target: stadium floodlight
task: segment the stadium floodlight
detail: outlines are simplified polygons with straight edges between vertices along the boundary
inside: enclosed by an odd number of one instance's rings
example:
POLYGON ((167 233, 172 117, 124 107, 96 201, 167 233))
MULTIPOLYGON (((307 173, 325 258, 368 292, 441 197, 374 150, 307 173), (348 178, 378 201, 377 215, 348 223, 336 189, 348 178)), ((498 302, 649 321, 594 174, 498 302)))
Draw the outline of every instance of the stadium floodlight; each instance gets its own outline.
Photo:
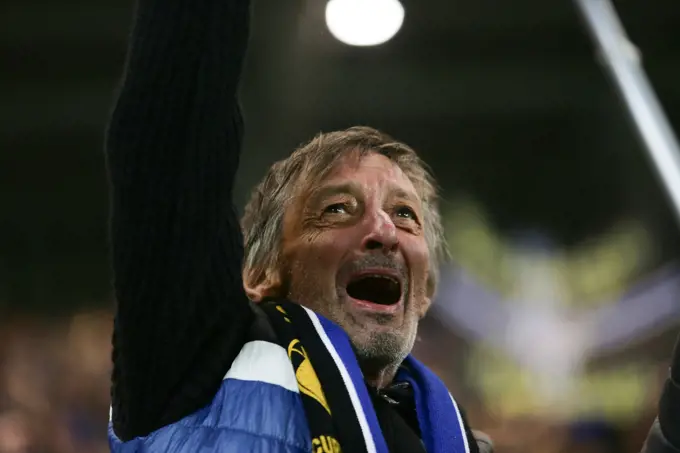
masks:
POLYGON ((405 13, 403 5, 397 0, 331 0, 327 4, 325 14, 327 26, 332 35, 341 42, 354 46, 375 46, 385 43, 395 36, 403 24, 405 13))

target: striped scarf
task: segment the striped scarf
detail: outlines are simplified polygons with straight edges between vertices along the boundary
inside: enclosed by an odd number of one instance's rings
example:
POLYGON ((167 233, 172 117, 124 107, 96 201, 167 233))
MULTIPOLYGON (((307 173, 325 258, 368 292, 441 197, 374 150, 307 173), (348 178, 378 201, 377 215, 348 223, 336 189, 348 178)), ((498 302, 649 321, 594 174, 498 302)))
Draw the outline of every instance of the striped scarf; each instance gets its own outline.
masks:
MULTIPOLYGON (((280 345, 286 350, 294 371, 310 431, 314 453, 389 453, 363 377, 348 337, 338 325, 293 302, 265 302, 260 306, 269 319, 280 345)), ((470 453, 463 420, 456 403, 442 382, 422 364, 409 355, 398 379, 410 382, 413 388, 419 424, 423 442, 428 453, 470 453)))

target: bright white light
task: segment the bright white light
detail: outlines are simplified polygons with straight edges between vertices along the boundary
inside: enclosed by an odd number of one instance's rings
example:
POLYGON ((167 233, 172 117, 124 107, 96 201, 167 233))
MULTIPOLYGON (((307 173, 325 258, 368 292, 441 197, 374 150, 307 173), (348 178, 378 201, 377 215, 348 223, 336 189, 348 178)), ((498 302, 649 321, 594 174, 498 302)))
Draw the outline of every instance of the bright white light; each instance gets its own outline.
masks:
POLYGON ((402 26, 404 18, 404 9, 399 0, 330 0, 326 7, 326 22, 329 30, 336 39, 349 45, 358 46, 372 46, 382 44, 393 38, 402 26))

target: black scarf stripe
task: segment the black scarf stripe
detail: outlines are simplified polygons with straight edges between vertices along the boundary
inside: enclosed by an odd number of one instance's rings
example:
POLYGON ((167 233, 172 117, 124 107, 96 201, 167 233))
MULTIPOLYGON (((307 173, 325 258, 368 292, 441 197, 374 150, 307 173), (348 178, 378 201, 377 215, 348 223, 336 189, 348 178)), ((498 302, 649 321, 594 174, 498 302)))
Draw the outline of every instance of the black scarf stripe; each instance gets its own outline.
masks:
POLYGON ((316 385, 297 380, 311 434, 314 453, 367 453, 362 430, 343 379, 332 357, 317 332, 309 317, 302 307, 290 302, 269 302, 261 304, 261 307, 270 320, 278 338, 279 344, 288 352, 292 344, 295 350, 288 354, 297 373, 302 365, 307 368, 309 364, 301 365, 305 358, 299 351, 303 348, 315 372, 323 392, 323 398, 314 397, 316 385), (324 397, 330 410, 330 415, 321 402, 324 397), (334 438, 339 443, 341 450, 337 452, 334 438), (311 391, 305 391, 302 387, 309 387, 311 391))

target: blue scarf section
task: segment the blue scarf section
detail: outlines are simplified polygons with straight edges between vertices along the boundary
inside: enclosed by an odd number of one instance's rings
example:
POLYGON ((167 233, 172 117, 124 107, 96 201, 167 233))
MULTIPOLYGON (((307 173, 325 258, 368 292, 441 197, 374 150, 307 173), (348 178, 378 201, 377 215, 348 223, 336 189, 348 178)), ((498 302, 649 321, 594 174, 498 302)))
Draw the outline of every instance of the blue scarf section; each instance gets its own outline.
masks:
MULTIPOLYGON (((405 361, 405 365, 396 377, 396 381, 408 381, 413 387, 417 413, 422 439, 428 453, 470 453, 463 419, 455 401, 442 381, 421 363, 409 355, 405 361)), ((305 308, 306 313, 314 327, 321 341, 337 366, 351 400, 364 438, 367 453, 389 453, 361 371, 347 334, 338 326, 329 320, 305 308)))
POLYGON ((470 452, 463 419, 457 404, 442 381, 431 371, 410 355, 405 360, 406 368, 402 368, 400 372, 396 377, 397 381, 408 381, 413 386, 418 420, 426 450, 433 453, 454 452, 466 453, 470 452))

